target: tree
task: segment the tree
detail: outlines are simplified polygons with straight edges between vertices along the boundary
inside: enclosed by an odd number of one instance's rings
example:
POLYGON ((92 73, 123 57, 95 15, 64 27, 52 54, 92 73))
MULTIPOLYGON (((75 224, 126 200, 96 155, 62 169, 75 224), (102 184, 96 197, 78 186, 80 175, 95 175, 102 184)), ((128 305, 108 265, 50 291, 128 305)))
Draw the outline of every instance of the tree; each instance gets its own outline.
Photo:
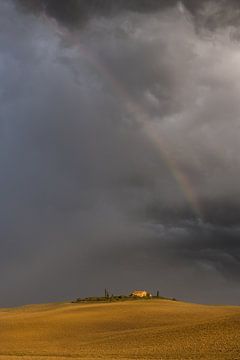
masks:
POLYGON ((109 293, 107 289, 105 289, 105 298, 109 298, 109 293))

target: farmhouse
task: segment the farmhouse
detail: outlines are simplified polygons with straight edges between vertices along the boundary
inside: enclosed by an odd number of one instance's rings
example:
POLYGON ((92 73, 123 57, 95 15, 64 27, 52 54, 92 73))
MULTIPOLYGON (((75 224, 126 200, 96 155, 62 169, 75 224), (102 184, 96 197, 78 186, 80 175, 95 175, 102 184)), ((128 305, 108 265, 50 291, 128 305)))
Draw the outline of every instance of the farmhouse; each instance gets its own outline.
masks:
POLYGON ((148 291, 144 291, 136 290, 138 291, 134 291, 129 295, 132 297, 138 297, 142 298, 147 297, 152 297, 152 296, 148 291))

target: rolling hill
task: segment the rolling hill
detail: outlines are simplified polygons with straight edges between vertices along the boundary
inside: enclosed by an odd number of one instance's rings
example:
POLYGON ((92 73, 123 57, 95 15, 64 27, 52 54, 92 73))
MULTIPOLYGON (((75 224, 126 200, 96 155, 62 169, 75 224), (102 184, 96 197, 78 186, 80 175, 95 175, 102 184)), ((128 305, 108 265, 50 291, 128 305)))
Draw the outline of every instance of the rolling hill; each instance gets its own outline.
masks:
POLYGON ((131 301, 108 303, 68 303, 26 306, 18 308, 0 310, 0 360, 61 359, 84 359, 88 360, 105 359, 119 359, 123 360, 138 359, 158 360, 165 359, 173 360, 182 359, 227 359, 231 360, 240 359, 240 307, 226 306, 208 306, 154 299, 153 300, 131 301))

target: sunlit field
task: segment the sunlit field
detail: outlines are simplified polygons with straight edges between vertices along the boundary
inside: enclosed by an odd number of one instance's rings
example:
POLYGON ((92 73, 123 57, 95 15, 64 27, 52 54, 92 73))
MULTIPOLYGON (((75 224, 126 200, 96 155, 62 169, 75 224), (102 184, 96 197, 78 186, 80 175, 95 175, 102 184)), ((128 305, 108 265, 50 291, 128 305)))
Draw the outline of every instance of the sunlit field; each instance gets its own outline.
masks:
POLYGON ((205 306, 165 300, 151 299, 153 300, 130 301, 107 303, 68 303, 28 306, 12 309, 0 309, 0 360, 35 359, 67 359, 71 358, 82 359, 159 359, 227 359, 231 360, 240 359, 240 307, 205 306))

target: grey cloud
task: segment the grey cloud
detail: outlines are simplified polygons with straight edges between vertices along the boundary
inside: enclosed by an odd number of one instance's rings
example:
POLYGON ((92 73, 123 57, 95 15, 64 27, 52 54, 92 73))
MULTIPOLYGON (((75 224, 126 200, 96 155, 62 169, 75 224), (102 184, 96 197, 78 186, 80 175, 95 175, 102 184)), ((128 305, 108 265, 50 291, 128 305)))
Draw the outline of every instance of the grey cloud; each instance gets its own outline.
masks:
POLYGON ((72 0, 61 2, 54 0, 38 0, 34 2, 27 0, 19 0, 19 2, 24 8, 36 11, 42 11, 62 22, 69 25, 76 25, 85 21, 95 15, 112 15, 120 12, 126 10, 141 12, 151 12, 176 5, 177 1, 175 0, 159 0, 139 0, 141 1, 132 0, 128 1, 124 0, 115 1, 109 0, 93 0, 87 1, 83 0, 72 0))
POLYGON ((173 225, 153 224, 155 223, 143 225, 137 239, 136 238, 130 243, 123 241, 119 246, 109 247, 106 254, 104 250, 101 253, 102 263, 115 268, 117 263, 121 270, 128 273, 140 286, 150 286, 153 292, 158 287, 169 296, 173 296, 184 299, 190 285, 192 294, 188 294, 189 299, 201 302, 209 302, 215 292, 215 302, 220 303, 229 302, 233 301, 235 304, 239 304, 240 294, 234 284, 239 281, 240 275, 240 260, 239 227, 234 227, 230 228, 221 226, 214 226, 204 223, 192 221, 187 222, 177 222, 173 225), (173 295, 172 284, 174 284, 174 293, 173 295))
MULTIPOLYGON (((43 17, 36 17, 20 11, 13 1, 5 0, 0 4, 0 65, 1 145, 0 158, 1 176, 0 233, 1 301, 3 305, 54 300, 98 293, 108 285, 115 292, 125 292, 139 286, 155 288, 160 286, 163 293, 197 301, 225 301, 234 303, 238 302, 239 258, 238 236, 239 188, 240 165, 239 160, 239 54, 238 43, 232 39, 232 28, 227 26, 216 32, 203 34, 196 31, 196 23, 179 7, 165 7, 166 3, 142 2, 141 11, 116 11, 112 17, 89 17, 87 26, 69 31, 43 17), (198 290, 195 285, 195 275, 198 279, 198 290), (153 12, 155 6, 162 11, 153 12)), ((58 2, 58 8, 46 8, 49 14, 66 23, 72 22, 71 18, 65 18, 64 2, 58 2)), ((136 3, 122 3, 121 9, 137 10, 136 3)), ((106 14, 108 2, 100 6, 96 1, 98 14, 106 14)), ((189 7, 190 3, 185 4, 194 13, 204 10, 189 7)))
POLYGON ((122 0, 118 1, 104 0, 93 0, 87 1, 83 0, 72 0, 60 2, 55 0, 38 0, 34 2, 27 0, 20 0, 19 2, 25 9, 29 9, 33 11, 40 11, 45 12, 49 15, 66 24, 72 26, 84 23, 88 19, 95 15, 110 15, 125 10, 129 10, 142 12, 153 11, 176 4, 176 0, 168 1, 163 0, 159 1, 152 0, 150 1, 142 0, 138 1, 132 0, 128 1, 122 0))
POLYGON ((140 13, 152 13, 177 6, 184 6, 187 11, 192 15, 197 26, 207 28, 211 30, 223 26, 239 24, 239 2, 236 0, 205 0, 201 1, 189 0, 119 0, 115 1, 109 0, 70 0, 66 1, 48 0, 37 0, 33 2, 30 0, 16 0, 24 9, 28 9, 34 12, 40 12, 45 13, 54 18, 61 23, 73 27, 85 24, 88 20, 97 15, 104 16, 113 16, 125 11, 130 11, 140 13))

